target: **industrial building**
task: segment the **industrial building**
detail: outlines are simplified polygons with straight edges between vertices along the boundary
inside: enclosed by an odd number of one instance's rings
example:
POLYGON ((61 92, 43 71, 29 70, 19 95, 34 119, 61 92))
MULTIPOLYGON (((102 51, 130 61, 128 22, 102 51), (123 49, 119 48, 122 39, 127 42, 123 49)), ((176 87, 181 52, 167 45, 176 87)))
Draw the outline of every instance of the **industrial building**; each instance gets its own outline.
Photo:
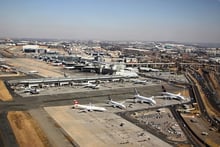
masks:
POLYGON ((45 53, 48 51, 45 49, 41 48, 37 45, 24 45, 23 48, 23 52, 26 53, 45 53))

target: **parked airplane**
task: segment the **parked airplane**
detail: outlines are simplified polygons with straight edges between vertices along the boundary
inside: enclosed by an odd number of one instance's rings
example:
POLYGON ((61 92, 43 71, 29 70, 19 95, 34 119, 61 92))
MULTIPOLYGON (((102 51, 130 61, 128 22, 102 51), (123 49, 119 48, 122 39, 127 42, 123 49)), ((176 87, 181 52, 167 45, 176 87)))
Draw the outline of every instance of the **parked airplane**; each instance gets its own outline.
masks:
POLYGON ((89 82, 77 83, 73 83, 73 85, 78 86, 83 86, 83 88, 87 88, 98 89, 100 87, 99 84, 95 84, 91 83, 88 81, 89 82))
POLYGON ((154 96, 150 97, 147 97, 139 95, 139 94, 136 89, 135 87, 135 95, 134 96, 135 100, 134 101, 136 102, 141 101, 139 102, 144 103, 145 102, 150 104, 151 105, 155 105, 156 103, 155 99, 154 101, 154 96))
POLYGON ((79 104, 77 100, 72 101, 74 102, 73 108, 75 109, 79 109, 83 111, 83 112, 92 111, 99 111, 104 112, 102 111, 107 111, 106 108, 102 107, 98 107, 91 104, 91 103, 88 105, 83 105, 79 104))
POLYGON ((37 94, 39 94, 40 90, 35 88, 25 88, 24 91, 24 93, 37 94))
POLYGON ((117 107, 122 109, 126 109, 126 106, 124 105, 125 101, 120 103, 120 102, 113 101, 109 96, 109 99, 108 104, 112 104, 110 105, 113 106, 115 109, 117 107))
POLYGON ((161 97, 166 98, 181 100, 185 100, 185 97, 181 95, 181 93, 176 94, 172 93, 166 91, 165 87, 162 85, 162 88, 163 92, 161 92, 163 96, 161 97))
POLYGON ((51 62, 51 65, 55 66, 59 66, 63 64, 60 62, 51 62))
POLYGON ((90 88, 95 89, 99 89, 99 84, 94 84, 87 82, 89 83, 85 84, 84 88, 90 88))
POLYGON ((32 70, 34 71, 29 71, 28 74, 37 74, 39 72, 37 71, 32 70))
POLYGON ((135 83, 133 84, 141 84, 146 85, 148 82, 145 80, 134 79, 131 81, 135 83))
POLYGON ((145 67, 140 67, 139 70, 145 72, 160 72, 162 70, 158 69, 151 68, 145 67))
POLYGON ((64 66, 64 70, 65 69, 71 70, 76 68, 73 66, 64 66))

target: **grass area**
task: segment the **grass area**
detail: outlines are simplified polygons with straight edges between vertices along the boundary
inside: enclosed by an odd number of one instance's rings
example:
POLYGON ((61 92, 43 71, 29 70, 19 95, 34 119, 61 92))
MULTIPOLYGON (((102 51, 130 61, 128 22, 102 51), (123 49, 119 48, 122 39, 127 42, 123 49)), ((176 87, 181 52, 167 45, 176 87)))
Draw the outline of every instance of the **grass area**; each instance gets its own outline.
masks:
POLYGON ((33 119, 29 113, 22 111, 11 111, 10 113, 9 111, 7 117, 12 128, 19 146, 24 147, 49 147, 50 145, 48 140, 46 136, 39 126, 37 122, 33 119))
POLYGON ((11 95, 5 85, 3 81, 0 80, 0 100, 5 101, 12 101, 13 99, 11 95))

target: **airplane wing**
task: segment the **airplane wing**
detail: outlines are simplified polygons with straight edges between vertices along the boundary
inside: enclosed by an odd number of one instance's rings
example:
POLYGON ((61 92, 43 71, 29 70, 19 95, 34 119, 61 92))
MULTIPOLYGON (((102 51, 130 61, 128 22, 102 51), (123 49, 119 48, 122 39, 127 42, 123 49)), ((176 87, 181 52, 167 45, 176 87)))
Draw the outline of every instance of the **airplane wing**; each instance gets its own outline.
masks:
POLYGON ((83 112, 86 113, 89 111, 87 109, 82 109, 78 111, 81 113, 83 112))
POLYGON ((159 98, 157 99, 162 98, 171 98, 171 96, 154 96, 155 99, 159 98))
POLYGON ((119 103, 123 104, 127 101, 125 100, 119 103))

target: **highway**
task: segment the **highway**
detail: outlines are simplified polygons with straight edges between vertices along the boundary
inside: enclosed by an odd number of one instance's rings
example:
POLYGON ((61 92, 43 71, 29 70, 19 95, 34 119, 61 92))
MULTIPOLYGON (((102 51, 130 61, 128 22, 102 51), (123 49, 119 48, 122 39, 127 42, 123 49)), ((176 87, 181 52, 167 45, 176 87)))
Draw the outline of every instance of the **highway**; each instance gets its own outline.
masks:
POLYGON ((179 112, 176 111, 176 106, 172 107, 170 107, 170 109, 173 115, 181 127, 183 131, 186 135, 188 139, 193 144, 191 145, 198 146, 208 146, 205 142, 198 137, 190 128, 181 116, 179 112))
MULTIPOLYGON (((211 117, 208 113, 202 100, 197 86, 196 87, 194 82, 193 84, 193 87, 195 95, 195 98, 199 106, 201 113, 202 116, 212 125, 219 129, 220 129, 219 122, 218 122, 211 117)), ((194 77, 199 83, 203 89, 203 90, 206 95, 207 96, 211 96, 211 93, 210 92, 206 87, 204 79, 195 71, 192 72, 194 73, 191 73, 194 77)), ((193 81, 192 79, 191 81, 193 81)))

